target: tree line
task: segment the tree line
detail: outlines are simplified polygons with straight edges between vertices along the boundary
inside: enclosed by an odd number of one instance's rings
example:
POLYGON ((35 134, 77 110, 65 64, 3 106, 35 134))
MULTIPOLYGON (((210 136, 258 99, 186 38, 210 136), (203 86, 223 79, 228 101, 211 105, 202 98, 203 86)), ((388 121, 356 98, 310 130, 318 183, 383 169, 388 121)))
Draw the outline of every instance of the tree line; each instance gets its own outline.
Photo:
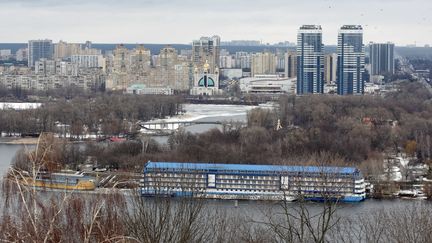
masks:
POLYGON ((94 97, 79 97, 71 99, 60 99, 43 103, 40 108, 28 110, 2 110, 0 113, 0 131, 10 135, 16 133, 34 133, 51 132, 63 135, 69 134, 73 137, 79 137, 85 134, 101 135, 116 135, 135 132, 140 128, 135 125, 137 121, 146 121, 155 118, 162 118, 175 115, 182 111, 182 99, 175 96, 145 96, 118 94, 105 94, 94 97))

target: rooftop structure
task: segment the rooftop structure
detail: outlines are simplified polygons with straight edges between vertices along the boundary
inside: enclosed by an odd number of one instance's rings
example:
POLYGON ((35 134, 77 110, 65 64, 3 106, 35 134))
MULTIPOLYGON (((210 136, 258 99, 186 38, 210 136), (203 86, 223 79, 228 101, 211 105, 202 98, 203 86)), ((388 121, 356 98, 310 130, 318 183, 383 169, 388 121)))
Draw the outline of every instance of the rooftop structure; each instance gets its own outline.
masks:
POLYGON ((242 164, 229 164, 207 163, 193 163, 171 162, 153 162, 149 161, 146 166, 146 169, 164 169, 165 171, 176 170, 174 171, 183 170, 188 170, 192 169, 198 171, 208 172, 223 171, 250 173, 274 172, 278 172, 311 173, 319 173, 342 174, 353 174, 360 175, 360 171, 354 167, 336 167, 314 166, 295 166, 273 165, 264 165, 242 164))
POLYGON ((341 28, 341 30, 363 30, 363 29, 361 25, 343 25, 341 28))
POLYGON ((240 78, 240 87, 241 91, 245 93, 264 94, 281 94, 285 93, 294 94, 296 86, 296 78, 290 78, 280 77, 277 75, 256 75, 253 77, 240 78))
POLYGON ((320 25, 304 25, 300 27, 300 30, 320 30, 322 29, 320 25))

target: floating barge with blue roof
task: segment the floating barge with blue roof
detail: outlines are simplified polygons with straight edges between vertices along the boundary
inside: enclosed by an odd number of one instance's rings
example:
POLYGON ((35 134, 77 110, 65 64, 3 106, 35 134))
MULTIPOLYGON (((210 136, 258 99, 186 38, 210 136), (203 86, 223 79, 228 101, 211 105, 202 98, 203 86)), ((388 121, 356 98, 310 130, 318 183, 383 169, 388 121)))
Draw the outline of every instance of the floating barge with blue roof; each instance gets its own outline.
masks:
POLYGON ((351 167, 300 166, 266 165, 226 164, 168 162, 149 162, 145 165, 141 182, 141 196, 191 196, 205 198, 228 199, 263 200, 282 200, 293 201, 300 198, 319 201, 335 200, 346 202, 358 202, 365 199, 365 184, 363 176, 357 168, 351 167))

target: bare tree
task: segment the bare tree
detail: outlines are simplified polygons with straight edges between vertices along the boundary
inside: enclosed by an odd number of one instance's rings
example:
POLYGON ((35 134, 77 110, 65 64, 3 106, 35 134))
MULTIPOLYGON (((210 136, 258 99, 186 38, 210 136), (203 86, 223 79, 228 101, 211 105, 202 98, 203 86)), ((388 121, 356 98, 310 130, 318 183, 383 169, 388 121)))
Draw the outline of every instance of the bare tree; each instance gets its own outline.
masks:
POLYGON ((432 226, 432 221, 430 217, 432 211, 429 206, 419 202, 405 207, 396 207, 387 209, 379 208, 372 210, 367 214, 361 215, 344 217, 338 225, 332 230, 330 239, 334 242, 369 242, 373 243, 384 242, 416 242, 423 243, 430 242, 432 234, 430 230, 432 226))
MULTIPOLYGON (((314 189, 317 193, 313 195, 306 194, 300 188, 309 185, 302 182, 294 183, 293 187, 298 187, 298 191, 295 196, 297 200, 293 204, 284 199, 278 204, 279 206, 276 210, 272 209, 264 213, 265 219, 257 222, 268 228, 274 235, 277 242, 317 242, 322 243, 327 241, 331 231, 339 222, 340 218, 336 213, 340 195, 344 194, 345 182, 339 180, 332 171, 327 171, 323 169, 320 173, 319 177, 315 179, 314 189), (321 199, 320 204, 314 204, 309 201, 310 197, 314 198, 317 197, 321 199)), ((284 198, 288 196, 288 192, 284 190, 284 198)), ((291 180, 297 180, 295 177, 291 180)))
POLYGON ((4 203, 0 225, 0 241, 13 242, 90 242, 99 241, 113 242, 124 236, 120 218, 119 209, 124 207, 124 201, 121 195, 112 194, 101 196, 93 195, 87 198, 75 191, 70 191, 53 193, 42 188, 37 188, 35 182, 40 172, 49 169, 54 162, 51 159, 51 150, 55 141, 49 135, 45 135, 40 138, 35 150, 27 153, 29 165, 23 167, 30 170, 24 171, 20 168, 13 166, 3 182, 2 192, 4 203))

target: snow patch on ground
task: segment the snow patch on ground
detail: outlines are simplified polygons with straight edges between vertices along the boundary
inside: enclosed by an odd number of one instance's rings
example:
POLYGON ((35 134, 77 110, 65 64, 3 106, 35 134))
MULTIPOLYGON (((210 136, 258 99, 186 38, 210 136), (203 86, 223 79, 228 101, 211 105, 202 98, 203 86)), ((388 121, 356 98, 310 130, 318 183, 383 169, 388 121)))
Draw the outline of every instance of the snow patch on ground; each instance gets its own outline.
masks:
POLYGON ((22 103, 0 102, 0 110, 12 109, 17 110, 35 109, 40 107, 43 104, 41 103, 22 103))

